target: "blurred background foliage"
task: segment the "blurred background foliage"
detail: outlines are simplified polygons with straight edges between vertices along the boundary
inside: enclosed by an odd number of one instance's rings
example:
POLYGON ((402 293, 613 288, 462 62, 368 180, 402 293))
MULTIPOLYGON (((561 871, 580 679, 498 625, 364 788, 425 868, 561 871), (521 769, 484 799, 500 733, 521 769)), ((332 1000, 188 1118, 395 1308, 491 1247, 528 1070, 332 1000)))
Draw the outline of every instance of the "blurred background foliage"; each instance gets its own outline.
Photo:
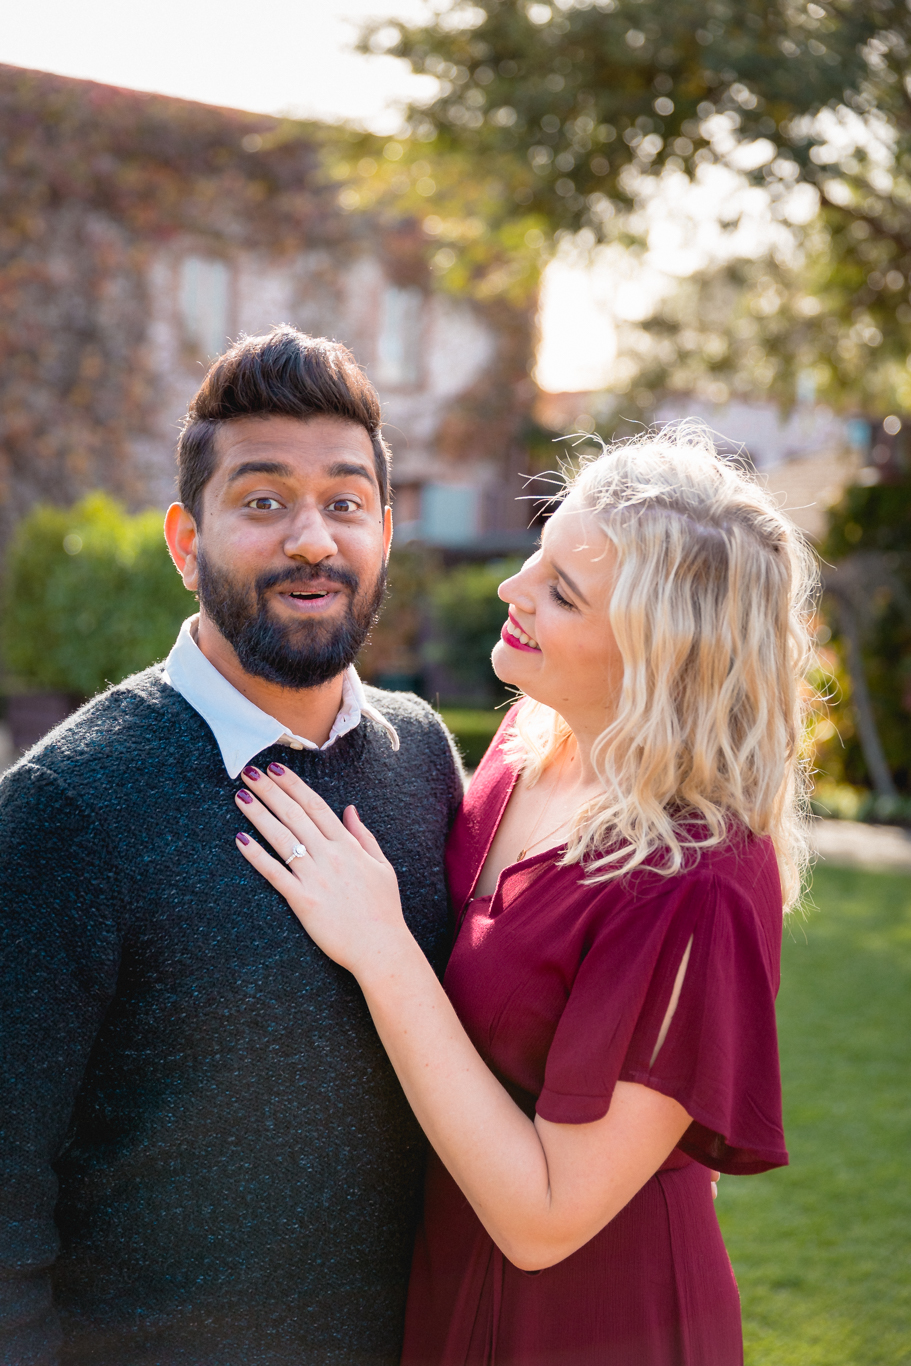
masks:
POLYGON ((497 597, 497 586, 519 568, 522 560, 513 557, 474 562, 446 562, 440 552, 420 545, 391 552, 389 574, 389 593, 384 611, 359 659, 358 668, 365 680, 383 688, 416 690, 437 706, 458 743, 468 768, 476 768, 502 719, 512 691, 500 684, 490 666, 490 656, 506 618, 506 605, 497 597))
MULTIPOLYGON (((347 173, 352 205, 390 202, 422 217, 432 267, 443 287, 484 292, 533 288, 541 266, 563 240, 588 248, 609 242, 639 252, 648 244, 648 207, 662 182, 699 180, 711 166, 724 166, 766 194, 778 233, 761 260, 736 252, 689 279, 627 343, 624 389, 644 412, 662 388, 686 392, 771 393, 792 402, 802 377, 830 402, 911 407, 908 325, 911 320, 911 123, 905 79, 911 42, 911 15, 902 0, 797 4, 790 0, 563 0, 537 4, 521 0, 449 0, 425 26, 379 20, 364 32, 362 47, 403 57, 416 72, 437 78, 438 97, 408 111, 408 136, 387 141, 351 134, 347 151, 329 150, 331 174, 347 173)), ((736 240, 744 201, 733 195, 721 225, 729 242, 736 240)))
POLYGON ((507 605, 497 595, 498 585, 516 573, 523 563, 519 557, 457 566, 433 582, 429 598, 432 633, 426 648, 427 662, 441 665, 467 695, 493 703, 504 700, 508 694, 491 669, 490 657, 506 619, 507 605))
POLYGON ((83 699, 168 655, 183 619, 195 610, 195 602, 181 584, 163 540, 160 512, 150 511, 131 516, 118 502, 101 492, 87 496, 69 510, 40 504, 20 523, 7 553, 2 645, 8 691, 60 692, 83 699))
POLYGON ((911 821, 911 470, 899 478, 872 486, 852 485, 830 513, 828 532, 820 548, 824 571, 826 621, 823 646, 832 673, 833 701, 830 713, 817 727, 817 762, 820 772, 820 801, 827 801, 823 791, 829 784, 829 805, 852 805, 851 792, 856 794, 853 816, 911 821), (851 668, 850 633, 855 635, 877 735, 891 782, 877 783, 860 737, 855 680, 851 668), (848 792, 841 795, 831 790, 831 785, 847 785, 848 792))

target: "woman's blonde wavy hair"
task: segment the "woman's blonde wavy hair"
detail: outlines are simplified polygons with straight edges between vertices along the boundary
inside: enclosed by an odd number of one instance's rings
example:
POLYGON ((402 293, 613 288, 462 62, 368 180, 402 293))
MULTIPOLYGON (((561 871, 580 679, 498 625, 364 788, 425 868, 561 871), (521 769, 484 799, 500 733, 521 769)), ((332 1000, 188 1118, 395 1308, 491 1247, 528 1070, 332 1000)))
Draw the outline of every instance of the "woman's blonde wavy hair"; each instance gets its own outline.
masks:
MULTIPOLYGON (((808 544, 746 469, 718 454, 706 427, 684 423, 607 447, 581 465, 560 496, 592 512, 617 553, 617 571, 611 586, 610 620, 623 661, 623 680, 614 719, 598 738, 591 755, 605 791, 579 811, 563 862, 585 862, 589 879, 608 882, 647 864, 666 876, 676 873, 740 828, 771 839, 777 852, 786 909, 797 901, 808 856, 805 804, 804 714, 812 697, 806 681, 813 657, 811 627, 817 587, 817 565, 808 544)), ((550 708, 529 698, 519 712, 505 755, 535 783, 571 733, 567 723, 550 708)))

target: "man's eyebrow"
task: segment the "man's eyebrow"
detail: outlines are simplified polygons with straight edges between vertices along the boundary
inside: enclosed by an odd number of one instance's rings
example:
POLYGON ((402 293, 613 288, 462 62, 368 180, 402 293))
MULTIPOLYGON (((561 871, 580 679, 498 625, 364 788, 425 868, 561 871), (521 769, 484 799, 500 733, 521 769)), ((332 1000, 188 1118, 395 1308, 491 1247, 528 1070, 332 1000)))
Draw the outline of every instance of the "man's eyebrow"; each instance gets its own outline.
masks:
POLYGON ((570 589, 585 605, 589 606, 590 604, 585 596, 571 578, 558 566, 554 563, 553 567, 556 573, 566 584, 570 589))
MULTIPOLYGON (((251 475, 269 475, 285 479, 292 479, 295 474, 294 468, 283 462, 260 460, 244 461, 232 471, 226 482, 230 484, 251 475)), ((355 462, 342 462, 333 463, 325 472, 327 478, 359 477, 376 484, 375 473, 366 465, 355 462)))
POLYGON ((226 482, 230 484, 247 476, 253 474, 273 475, 282 478, 292 478, 294 472, 290 466, 282 462, 270 461, 258 461, 254 460, 244 462, 235 468, 229 476, 226 482))
POLYGON ((336 462, 329 469, 327 473, 330 478, 361 477, 373 483, 377 483, 374 469, 362 464, 353 462, 336 462))

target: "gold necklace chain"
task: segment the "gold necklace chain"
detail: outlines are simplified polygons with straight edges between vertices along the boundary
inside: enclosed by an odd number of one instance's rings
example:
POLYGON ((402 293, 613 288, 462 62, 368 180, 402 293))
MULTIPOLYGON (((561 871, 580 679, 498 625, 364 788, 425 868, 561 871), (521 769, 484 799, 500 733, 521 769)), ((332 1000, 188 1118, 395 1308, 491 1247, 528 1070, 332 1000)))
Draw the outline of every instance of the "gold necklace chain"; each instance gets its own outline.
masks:
POLYGON ((564 818, 559 825, 546 834, 531 842, 519 851, 517 862, 521 862, 525 857, 529 849, 546 839, 555 834, 559 831, 569 818, 564 818))
MULTIPOLYGON (((566 759, 567 750, 564 746, 564 751, 560 762, 560 766, 555 777, 553 786, 543 807, 530 832, 534 834, 544 817, 556 792, 566 759)), ((528 841, 520 850, 516 861, 520 862, 524 859, 528 850, 557 832, 567 822, 565 817, 555 828, 543 836, 528 841)))

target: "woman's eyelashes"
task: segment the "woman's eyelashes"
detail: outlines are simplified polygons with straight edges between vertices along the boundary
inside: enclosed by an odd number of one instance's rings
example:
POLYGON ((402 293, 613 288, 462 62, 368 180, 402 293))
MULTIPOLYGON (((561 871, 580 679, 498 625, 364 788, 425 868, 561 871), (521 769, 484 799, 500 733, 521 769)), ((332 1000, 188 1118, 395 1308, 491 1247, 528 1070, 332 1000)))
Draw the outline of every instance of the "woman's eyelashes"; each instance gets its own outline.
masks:
POLYGON ((563 608, 570 610, 575 610, 575 605, 565 598, 560 592, 555 582, 549 585, 549 591, 552 598, 557 604, 563 608))

